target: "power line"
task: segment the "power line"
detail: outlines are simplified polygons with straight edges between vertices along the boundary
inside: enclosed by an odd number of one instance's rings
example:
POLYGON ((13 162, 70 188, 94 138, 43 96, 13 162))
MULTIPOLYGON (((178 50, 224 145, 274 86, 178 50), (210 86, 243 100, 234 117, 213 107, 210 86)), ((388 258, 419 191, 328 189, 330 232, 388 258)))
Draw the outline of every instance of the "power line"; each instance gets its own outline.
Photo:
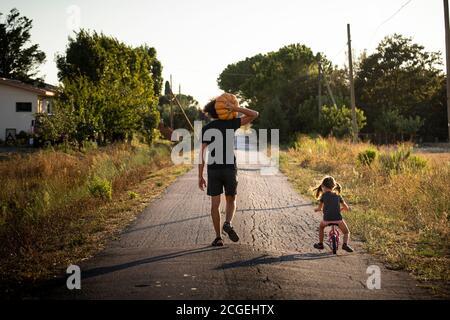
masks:
MULTIPOLYGON (((408 0, 396 11, 390 16, 379 24, 376 28, 372 37, 370 41, 372 44, 372 42, 378 31, 382 26, 391 20, 399 13, 408 5, 414 0, 408 0)), ((344 44, 340 50, 330 58, 330 61, 333 61, 337 57, 346 49, 347 45, 347 42, 345 45, 344 44)))
POLYGON ((347 44, 346 44, 330 59, 331 61, 333 60, 343 52, 347 46, 347 44))
POLYGON ((384 21, 377 27, 376 31, 378 31, 379 28, 383 25, 388 22, 392 19, 404 8, 410 3, 413 1, 411 0, 409 0, 401 6, 394 14, 384 21))
POLYGON ((379 29, 388 22, 390 21, 398 14, 408 5, 414 0, 408 0, 396 11, 388 18, 379 24, 375 30, 374 33, 371 38, 370 43, 371 45, 379 29))
MULTIPOLYGON (((398 14, 408 5, 414 0, 408 0, 397 10, 390 16, 379 24, 376 28, 373 35, 372 36, 370 42, 371 45, 379 29, 384 25, 391 20, 398 14)), ((333 60, 339 56, 347 47, 347 42, 337 53, 330 58, 330 60, 333 64, 334 63, 333 60)))
MULTIPOLYGON (((370 41, 370 45, 372 43, 379 29, 384 25, 390 21, 398 14, 408 5, 414 0, 408 0, 397 10, 390 16, 379 24, 375 30, 373 35, 370 41)), ((233 76, 254 77, 255 75, 256 74, 240 73, 222 73, 222 75, 233 76)), ((341 54, 345 49, 348 45, 347 42, 337 53, 330 58, 331 63, 333 63, 333 60, 341 54)), ((354 54, 349 52, 349 56, 354 54)), ((304 76, 299 78, 301 78, 305 77, 304 75, 300 75, 304 76)), ((306 74, 306 77, 310 75, 306 74)))

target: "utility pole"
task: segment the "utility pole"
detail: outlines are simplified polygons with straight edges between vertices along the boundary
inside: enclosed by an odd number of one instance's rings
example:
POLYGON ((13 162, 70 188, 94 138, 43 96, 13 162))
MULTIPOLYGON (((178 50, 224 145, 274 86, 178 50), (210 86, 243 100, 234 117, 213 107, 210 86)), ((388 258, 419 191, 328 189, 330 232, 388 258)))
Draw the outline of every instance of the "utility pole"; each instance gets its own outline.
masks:
POLYGON ((318 57, 318 119, 320 120, 321 115, 322 101, 322 78, 321 61, 321 57, 319 52, 318 57))
MULTIPOLYGON (((173 129, 174 129, 173 116, 173 105, 171 100, 170 107, 170 128, 173 129)), ((172 84, 172 75, 170 75, 170 89, 173 94, 172 87, 173 89, 172 84)))
POLYGON ((445 29, 446 51, 446 57, 447 79, 446 86, 447 90, 447 117, 448 135, 449 143, 450 141, 450 32, 449 11, 449 7, 448 0, 444 0, 444 7, 445 25, 445 29))
POLYGON ((351 100, 352 118, 353 140, 355 143, 358 139, 358 131, 356 119, 356 113, 355 92, 354 86, 353 71, 352 51, 351 44, 351 37, 350 24, 347 24, 348 44, 349 71, 350 91, 351 100))

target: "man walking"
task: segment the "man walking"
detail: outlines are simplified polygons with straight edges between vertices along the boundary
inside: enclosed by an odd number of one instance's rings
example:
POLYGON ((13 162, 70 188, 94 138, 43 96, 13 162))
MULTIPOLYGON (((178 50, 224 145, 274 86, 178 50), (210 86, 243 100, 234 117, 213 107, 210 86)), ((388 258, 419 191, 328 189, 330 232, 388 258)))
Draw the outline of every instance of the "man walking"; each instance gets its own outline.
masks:
POLYGON ((239 107, 239 105, 228 105, 227 107, 230 112, 237 112, 243 114, 243 117, 230 120, 220 120, 215 108, 216 100, 214 99, 205 106, 203 111, 213 120, 202 128, 202 144, 200 152, 199 176, 198 183, 199 187, 203 192, 206 185, 207 193, 211 198, 211 214, 216 236, 211 246, 223 246, 223 240, 221 237, 221 225, 219 209, 221 200, 221 195, 225 190, 226 206, 226 219, 223 226, 223 231, 227 233, 229 237, 233 242, 237 242, 239 238, 231 223, 236 210, 237 180, 237 171, 236 158, 234 152, 234 134, 236 130, 245 125, 250 123, 258 117, 259 113, 253 110, 239 107), (205 153, 208 149, 207 184, 203 176, 205 153))

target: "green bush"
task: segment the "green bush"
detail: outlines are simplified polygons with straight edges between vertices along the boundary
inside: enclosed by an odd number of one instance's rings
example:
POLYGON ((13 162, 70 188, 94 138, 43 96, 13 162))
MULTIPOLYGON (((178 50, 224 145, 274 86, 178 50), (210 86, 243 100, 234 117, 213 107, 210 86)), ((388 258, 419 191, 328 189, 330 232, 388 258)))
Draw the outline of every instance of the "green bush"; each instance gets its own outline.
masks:
POLYGON ((129 198, 133 200, 134 199, 135 199, 139 198, 139 194, 135 192, 131 191, 129 191, 128 194, 129 198))
POLYGON ((357 161, 362 165, 369 166, 373 163, 378 156, 378 151, 372 148, 369 148, 359 153, 357 157, 357 161))
POLYGON ((400 114, 399 110, 393 109, 394 110, 389 110, 382 113, 376 118, 373 125, 377 133, 381 133, 388 137, 393 135, 395 139, 395 134, 402 134, 402 141, 405 135, 412 139, 423 126, 424 122, 419 116, 413 117, 406 117, 400 114))
POLYGON ((382 169, 389 173, 392 172, 398 173, 402 170, 404 162, 409 158, 411 154, 411 149, 409 148, 401 147, 397 149, 397 150, 380 155, 379 159, 382 169))
POLYGON ((98 143, 94 141, 83 141, 82 144, 82 148, 81 150, 85 153, 87 153, 93 150, 99 149, 98 148, 98 143))
POLYGON ((31 136, 27 133, 24 131, 20 131, 16 136, 16 144, 20 146, 27 145, 31 136))
POLYGON ((36 126, 34 136, 36 146, 41 146, 46 144, 50 144, 54 145, 62 143, 69 140, 69 137, 73 135, 77 130, 75 117, 69 108, 63 108, 58 101, 55 101, 53 107, 53 112, 51 115, 46 113, 40 113, 36 114, 36 126))
MULTIPOLYGON (((339 107, 333 106, 323 106, 321 110, 321 116, 320 121, 321 131, 322 135, 327 136, 331 135, 338 138, 350 137, 352 134, 352 109, 344 106, 339 107)), ((365 127, 366 123, 366 118, 363 111, 357 108, 356 109, 356 116, 358 131, 365 127)))
POLYGON ((408 169, 412 169, 414 171, 419 171, 425 169, 427 166, 427 161, 424 159, 418 156, 414 156, 411 156, 406 163, 406 165, 408 169))
POLYGON ((112 199, 112 186, 111 182, 106 179, 101 179, 97 177, 95 177, 89 186, 89 191, 92 196, 100 198, 109 200, 112 199))
POLYGON ((411 148, 402 146, 395 151, 383 154, 378 158, 382 168, 388 173, 397 173, 409 170, 416 171, 424 169, 427 165, 426 160, 417 156, 411 156, 411 148))

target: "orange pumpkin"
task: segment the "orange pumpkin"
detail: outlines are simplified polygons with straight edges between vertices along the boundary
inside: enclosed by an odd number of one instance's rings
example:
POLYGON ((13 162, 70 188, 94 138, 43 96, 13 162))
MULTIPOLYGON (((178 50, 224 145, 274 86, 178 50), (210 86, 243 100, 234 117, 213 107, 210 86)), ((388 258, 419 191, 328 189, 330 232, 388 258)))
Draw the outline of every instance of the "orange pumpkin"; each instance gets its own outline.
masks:
POLYGON ((237 98, 233 94, 225 93, 220 96, 216 98, 215 107, 216 112, 218 115, 219 119, 224 120, 231 120, 235 118, 237 118, 238 114, 237 112, 232 112, 227 109, 227 105, 239 106, 239 104, 237 98))

